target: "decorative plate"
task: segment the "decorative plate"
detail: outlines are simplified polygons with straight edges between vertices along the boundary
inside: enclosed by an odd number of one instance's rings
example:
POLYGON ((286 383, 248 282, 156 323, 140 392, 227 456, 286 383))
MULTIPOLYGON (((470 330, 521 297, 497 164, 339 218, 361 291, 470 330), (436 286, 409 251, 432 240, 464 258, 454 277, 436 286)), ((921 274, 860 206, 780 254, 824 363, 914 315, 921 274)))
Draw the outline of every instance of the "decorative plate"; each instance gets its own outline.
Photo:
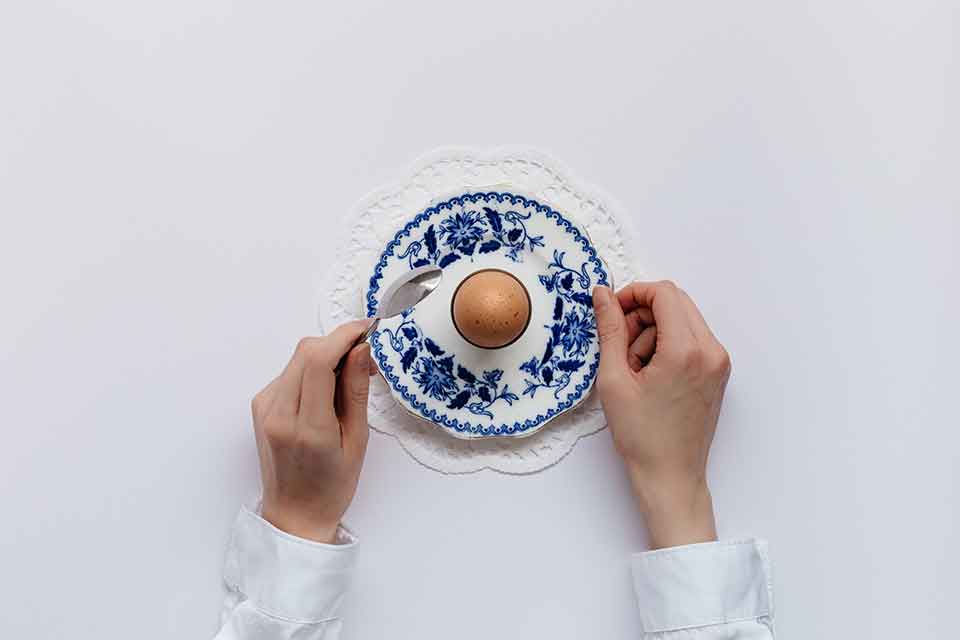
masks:
POLYGON ((535 433, 550 420, 584 400, 593 384, 600 359, 591 294, 594 285, 609 285, 609 274, 585 232, 563 214, 531 198, 507 192, 465 193, 428 207, 404 225, 387 245, 374 268, 364 298, 366 316, 374 316, 383 290, 404 271, 433 263, 444 269, 443 282, 428 298, 402 315, 382 322, 371 338, 372 352, 382 374, 401 407, 461 438, 519 437, 535 433), (514 275, 526 288, 531 304, 529 325, 518 339, 501 349, 483 349, 472 345, 458 333, 451 316, 452 297, 459 284, 470 275, 485 269, 499 269, 514 275))

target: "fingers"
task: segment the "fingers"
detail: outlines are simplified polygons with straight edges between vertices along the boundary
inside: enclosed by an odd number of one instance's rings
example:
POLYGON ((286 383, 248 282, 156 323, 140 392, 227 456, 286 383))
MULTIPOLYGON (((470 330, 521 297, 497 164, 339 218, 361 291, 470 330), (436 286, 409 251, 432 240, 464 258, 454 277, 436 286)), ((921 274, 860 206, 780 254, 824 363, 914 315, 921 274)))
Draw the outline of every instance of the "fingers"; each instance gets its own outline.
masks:
POLYGON ((657 332, 657 326, 651 325, 642 331, 639 335, 630 345, 628 352, 628 362, 631 369, 638 372, 652 358, 655 351, 657 332))
POLYGON ((628 334, 627 323, 620 305, 610 288, 596 285, 593 290, 593 304, 596 318, 600 347, 599 379, 611 380, 629 370, 627 358, 628 334))
POLYGON ((683 289, 679 289, 688 318, 688 322, 692 332, 697 340, 705 347, 715 343, 719 344, 695 303, 683 289))
POLYGON ((655 283, 637 282, 629 284, 617 293, 617 299, 625 312, 631 312, 636 309, 646 307, 652 312, 653 320, 657 327, 655 359, 662 356, 666 359, 677 360, 684 358, 696 345, 696 340, 690 328, 687 308, 682 293, 671 281, 653 282, 655 283))
POLYGON ((270 407, 271 413, 288 416, 295 415, 299 409, 302 379, 305 363, 304 351, 306 347, 306 341, 312 339, 302 339, 298 345, 291 359, 276 380, 269 385, 272 389, 272 403, 270 407))
MULTIPOLYGON (((310 424, 318 424, 325 421, 329 423, 334 416, 334 395, 337 384, 337 378, 334 369, 341 359, 363 332, 368 324, 364 319, 343 324, 323 338, 307 338, 301 341, 294 359, 300 358, 305 360, 299 404, 299 413, 303 415, 310 424)), ((365 375, 368 369, 364 367, 365 375)))
POLYGON ((370 380, 369 370, 371 366, 370 349, 369 344, 363 343, 352 350, 341 373, 337 392, 339 397, 337 402, 340 412, 339 418, 342 432, 343 449, 350 454, 363 456, 368 436, 367 408, 370 380))
POLYGON ((255 395, 251 403, 251 409, 255 425, 263 420, 263 419, 269 412, 276 398, 276 389, 280 378, 276 378, 255 395))
POLYGON ((326 359, 326 352, 323 348, 322 338, 308 339, 308 345, 304 348, 306 363, 304 369, 299 406, 299 413, 305 420, 306 424, 312 427, 324 425, 333 430, 336 420, 333 406, 337 382, 336 375, 326 359))
MULTIPOLYGON (((729 355, 713 334, 696 305, 687 293, 670 282, 643 283, 633 282, 616 294, 621 306, 629 315, 643 308, 648 308, 652 313, 652 319, 656 329, 653 360, 662 357, 666 363, 703 370, 724 380, 729 375, 730 369, 729 355)), ((638 361, 647 362, 644 356, 649 350, 649 334, 641 342, 640 337, 648 328, 644 328, 631 343, 628 358, 631 369, 636 370, 638 361)), ((638 316, 637 327, 642 326, 638 316)))
POLYGON ((283 371, 265 390, 270 400, 269 412, 281 415, 296 415, 301 411, 305 371, 309 364, 311 373, 307 381, 308 405, 302 409, 319 408, 332 405, 334 383, 333 368, 342 356, 366 328, 368 320, 357 320, 340 326, 328 336, 321 338, 304 338, 299 342, 293 355, 283 371))
POLYGON ((628 332, 628 343, 633 343, 643 331, 654 324, 652 311, 648 308, 644 307, 639 307, 625 314, 628 332))
POLYGON ((714 374, 725 383, 731 372, 731 364, 729 354, 710 329, 695 303, 686 292, 681 290, 687 311, 691 329, 703 353, 704 366, 707 372, 714 374))
POLYGON ((615 294, 625 314, 641 308, 646 308, 650 310, 653 322, 667 326, 686 327, 686 312, 683 305, 681 292, 674 283, 667 281, 658 282, 633 282, 623 288, 615 294))
POLYGON ((367 320, 356 320, 339 325, 334 331, 322 338, 314 354, 318 362, 324 364, 332 371, 343 356, 354 344, 371 322, 367 320))

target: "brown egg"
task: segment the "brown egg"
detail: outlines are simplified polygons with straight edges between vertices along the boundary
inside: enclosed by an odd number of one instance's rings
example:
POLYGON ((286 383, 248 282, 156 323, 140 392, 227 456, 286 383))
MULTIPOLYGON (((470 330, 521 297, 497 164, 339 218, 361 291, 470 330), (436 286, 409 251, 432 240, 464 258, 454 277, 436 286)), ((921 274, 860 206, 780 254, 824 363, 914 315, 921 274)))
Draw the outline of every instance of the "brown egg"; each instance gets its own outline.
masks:
POLYGON ((525 287, 513 275, 501 270, 489 269, 474 273, 461 282, 454 294, 452 305, 453 322, 461 336, 473 345, 484 348, 499 348, 510 344, 520 337, 530 321, 530 299, 525 287))

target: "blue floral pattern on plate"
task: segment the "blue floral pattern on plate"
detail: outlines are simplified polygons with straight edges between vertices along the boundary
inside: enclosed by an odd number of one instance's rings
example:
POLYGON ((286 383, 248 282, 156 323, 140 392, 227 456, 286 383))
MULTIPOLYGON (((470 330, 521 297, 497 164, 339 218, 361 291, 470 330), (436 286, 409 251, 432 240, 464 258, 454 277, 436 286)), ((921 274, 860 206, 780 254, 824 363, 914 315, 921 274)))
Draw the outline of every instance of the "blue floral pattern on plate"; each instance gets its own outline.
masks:
POLYGON ((439 289, 418 307, 384 323, 371 340, 375 360, 395 396, 406 409, 445 428, 458 437, 518 436, 533 433, 550 419, 580 402, 592 386, 599 360, 596 326, 590 293, 594 284, 609 285, 607 272, 586 235, 563 215, 547 206, 519 195, 495 192, 464 194, 425 209, 398 231, 379 258, 364 299, 368 317, 375 314, 382 285, 402 271, 433 263, 443 268, 445 293, 439 289), (521 277, 532 298, 531 325, 518 343, 496 351, 496 355, 482 354, 458 337, 449 318, 449 297, 455 284, 474 271, 493 265, 521 277))
POLYGON ((544 246, 543 236, 530 235, 524 222, 533 215, 511 210, 503 214, 490 207, 484 206, 481 211, 458 212, 440 222, 438 226, 429 224, 421 240, 412 241, 399 257, 407 259, 411 269, 435 263, 442 268, 462 258, 480 254, 486 254, 506 249, 505 255, 514 262, 522 262, 522 253, 525 248, 532 252, 535 248, 544 246))
POLYGON ((501 400, 511 405, 518 397, 510 391, 508 385, 499 386, 504 371, 500 369, 485 370, 479 377, 461 364, 455 364, 454 355, 448 354, 431 339, 423 335, 421 329, 411 317, 413 311, 409 310, 403 313, 403 320, 396 330, 389 328, 383 330, 389 337, 389 343, 394 352, 401 355, 401 368, 404 373, 410 373, 422 392, 435 400, 447 402, 446 409, 465 409, 474 414, 494 418, 488 407, 501 400))

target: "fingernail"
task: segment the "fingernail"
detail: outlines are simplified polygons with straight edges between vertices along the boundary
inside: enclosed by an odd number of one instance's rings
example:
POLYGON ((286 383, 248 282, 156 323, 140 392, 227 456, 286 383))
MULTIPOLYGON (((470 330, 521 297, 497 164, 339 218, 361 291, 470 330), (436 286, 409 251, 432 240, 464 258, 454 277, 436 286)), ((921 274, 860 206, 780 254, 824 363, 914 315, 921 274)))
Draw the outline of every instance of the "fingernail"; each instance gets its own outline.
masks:
POLYGON ((603 310, 610 302, 612 292, 608 287, 600 285, 594 286, 593 297, 594 307, 599 310, 603 310))

